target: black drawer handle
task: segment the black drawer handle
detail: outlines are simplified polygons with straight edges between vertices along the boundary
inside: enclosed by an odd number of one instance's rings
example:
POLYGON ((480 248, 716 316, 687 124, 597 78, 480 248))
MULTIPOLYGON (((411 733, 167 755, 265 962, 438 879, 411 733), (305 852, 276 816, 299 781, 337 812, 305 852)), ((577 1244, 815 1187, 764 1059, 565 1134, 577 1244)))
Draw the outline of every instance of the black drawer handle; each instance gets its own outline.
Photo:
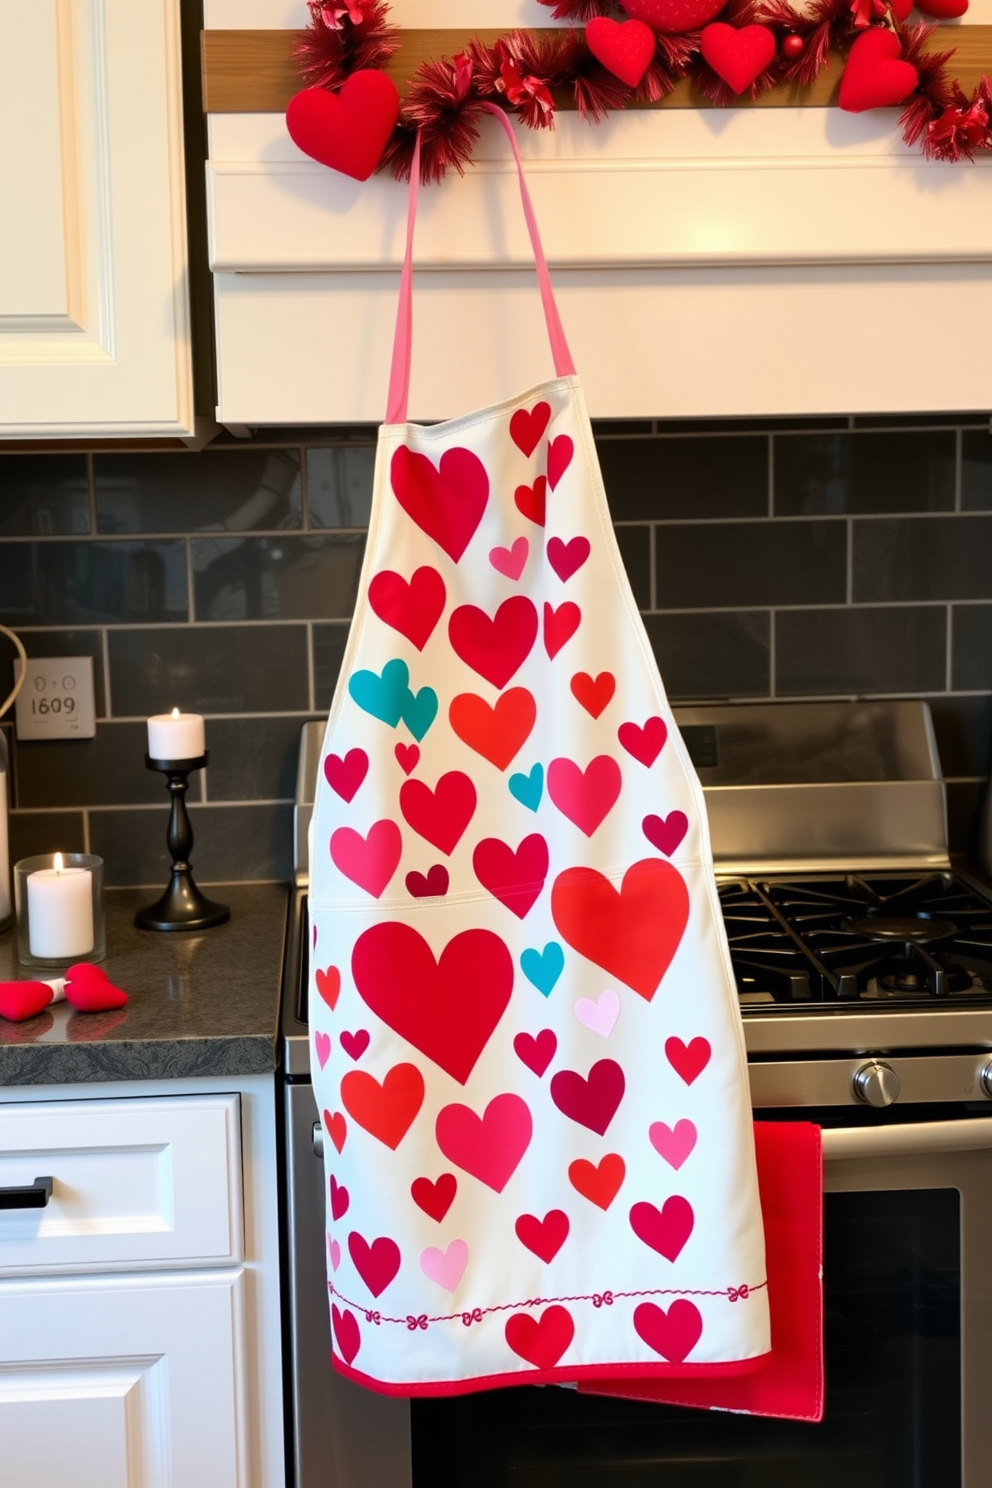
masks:
POLYGON ((51 1176, 36 1177, 32 1185, 0 1188, 0 1210, 43 1208, 47 1206, 52 1196, 53 1180, 51 1176))

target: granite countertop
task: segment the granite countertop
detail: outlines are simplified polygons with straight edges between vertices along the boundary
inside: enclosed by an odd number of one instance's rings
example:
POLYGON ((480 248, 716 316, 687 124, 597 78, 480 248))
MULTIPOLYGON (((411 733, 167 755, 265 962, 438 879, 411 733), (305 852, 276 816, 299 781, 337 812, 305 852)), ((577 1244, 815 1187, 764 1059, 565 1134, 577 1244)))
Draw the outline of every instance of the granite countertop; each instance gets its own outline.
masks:
MULTIPOLYGON (((106 895, 107 954, 102 966, 112 982, 130 994, 126 1008, 100 1013, 77 1013, 65 1001, 20 1024, 0 1019, 0 1085, 52 1084, 266 1073, 275 1069, 284 943, 289 890, 284 884, 233 884, 210 893, 231 908, 231 921, 202 932, 151 932, 134 928, 134 912, 155 896, 147 890, 109 890, 106 895)), ((23 967, 18 963, 14 930, 0 934, 0 981, 53 978, 58 972, 23 967)))

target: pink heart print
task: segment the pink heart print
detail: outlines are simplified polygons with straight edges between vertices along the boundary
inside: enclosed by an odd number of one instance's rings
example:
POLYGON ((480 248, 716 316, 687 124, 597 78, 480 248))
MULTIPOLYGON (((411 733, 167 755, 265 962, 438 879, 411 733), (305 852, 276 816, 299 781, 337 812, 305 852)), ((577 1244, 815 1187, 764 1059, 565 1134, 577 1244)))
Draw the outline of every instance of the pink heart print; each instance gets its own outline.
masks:
POLYGON ((325 1067, 330 1056, 331 1050, 331 1040, 329 1035, 321 1031, 317 1031, 315 1035, 315 1047, 319 1065, 322 1070, 325 1067))
POLYGON ((618 1020, 621 1009, 620 997, 616 990, 608 989, 601 993, 598 999, 580 998, 574 1008, 575 1015, 579 1022, 603 1038, 609 1038, 618 1020))
POLYGON ((498 1193, 502 1192, 518 1166, 531 1141, 533 1126, 530 1110, 523 1098, 511 1093, 494 1096, 481 1117, 465 1105, 453 1104, 442 1108, 437 1117, 435 1131, 438 1147, 447 1159, 498 1193))
POLYGON ((420 1254, 420 1268, 426 1276, 449 1292, 455 1292, 469 1261, 469 1248, 463 1239, 455 1239, 450 1242, 447 1249, 443 1251, 437 1247, 428 1247, 420 1254))
POLYGON ((651 1124, 648 1133, 651 1144, 657 1153, 676 1171, 681 1167, 694 1150, 697 1140, 697 1131, 693 1121, 686 1119, 679 1119, 673 1128, 660 1121, 651 1124))
POLYGON ((611 756, 601 755, 592 759, 584 771, 573 761, 567 758, 553 759, 549 765, 547 775, 548 794, 559 811, 578 827, 588 837, 592 837, 619 798, 622 782, 620 767, 611 756))
POLYGON ((515 581, 519 579, 525 567, 529 553, 529 543, 527 537, 521 536, 516 539, 510 547, 497 546, 490 550, 489 559, 491 566, 498 572, 515 581))
POLYGON ((349 827, 338 828, 331 836, 330 851, 332 861, 342 874, 375 898, 380 898, 399 864, 402 853, 402 839, 399 827, 390 819, 384 819, 372 825, 366 837, 349 827))
POLYGON ((342 1252, 338 1241, 333 1238, 329 1240, 329 1249, 332 1271, 336 1272, 340 1265, 342 1252))

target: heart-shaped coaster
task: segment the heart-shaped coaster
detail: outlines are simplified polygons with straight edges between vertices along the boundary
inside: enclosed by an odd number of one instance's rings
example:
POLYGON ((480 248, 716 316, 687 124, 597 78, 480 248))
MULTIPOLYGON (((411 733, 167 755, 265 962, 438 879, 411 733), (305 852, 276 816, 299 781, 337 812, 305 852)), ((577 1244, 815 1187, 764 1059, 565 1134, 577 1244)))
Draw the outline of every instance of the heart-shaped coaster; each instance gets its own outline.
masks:
POLYGON ((902 102, 917 86, 918 76, 916 68, 901 58, 902 47, 898 36, 890 30, 873 27, 859 36, 852 46, 841 78, 838 101, 840 108, 850 112, 860 112, 879 107, 893 106, 902 102))
POLYGON ((776 51, 776 39, 772 31, 763 25, 753 24, 739 29, 726 23, 717 22, 704 27, 700 39, 700 48, 703 58, 714 72, 738 95, 744 93, 774 59, 776 51))
POLYGON ((25 1021, 35 1016, 54 1001, 53 989, 47 983, 40 981, 15 981, 0 983, 0 1016, 12 1022, 25 1021))
POLYGON ((309 156, 324 165, 360 181, 366 181, 376 169, 398 118, 400 102, 397 88, 384 72, 364 68, 351 74, 336 95, 318 87, 303 89, 291 99, 286 112, 287 129, 295 144, 309 156))
POLYGON ((678 34, 698 29, 714 19, 726 6, 728 0, 621 0, 622 8, 633 18, 641 20, 657 31, 667 34, 678 34))
POLYGON ((78 1012, 94 1012, 123 1007, 128 1001, 128 995, 113 985, 102 969, 91 963, 77 963, 65 972, 65 997, 78 1012))
POLYGON ((622 23, 605 16, 595 16, 587 22, 585 36, 590 52, 612 74, 631 87, 636 87, 646 72, 654 56, 656 43, 654 33, 646 23, 635 18, 622 23))

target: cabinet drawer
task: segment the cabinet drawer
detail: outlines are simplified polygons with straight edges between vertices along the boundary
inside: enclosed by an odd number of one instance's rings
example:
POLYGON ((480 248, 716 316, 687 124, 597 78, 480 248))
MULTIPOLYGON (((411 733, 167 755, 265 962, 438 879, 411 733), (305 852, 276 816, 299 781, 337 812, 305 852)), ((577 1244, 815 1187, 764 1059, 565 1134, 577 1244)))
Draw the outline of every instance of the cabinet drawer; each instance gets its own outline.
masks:
POLYGON ((0 1275, 216 1264, 243 1258, 243 1236, 239 1098, 238 1094, 150 1099, 124 1099, 0 1105, 0 1204, 4 1188, 31 1186, 38 1177, 52 1177, 52 1197, 43 1208, 0 1209, 0 1275))

